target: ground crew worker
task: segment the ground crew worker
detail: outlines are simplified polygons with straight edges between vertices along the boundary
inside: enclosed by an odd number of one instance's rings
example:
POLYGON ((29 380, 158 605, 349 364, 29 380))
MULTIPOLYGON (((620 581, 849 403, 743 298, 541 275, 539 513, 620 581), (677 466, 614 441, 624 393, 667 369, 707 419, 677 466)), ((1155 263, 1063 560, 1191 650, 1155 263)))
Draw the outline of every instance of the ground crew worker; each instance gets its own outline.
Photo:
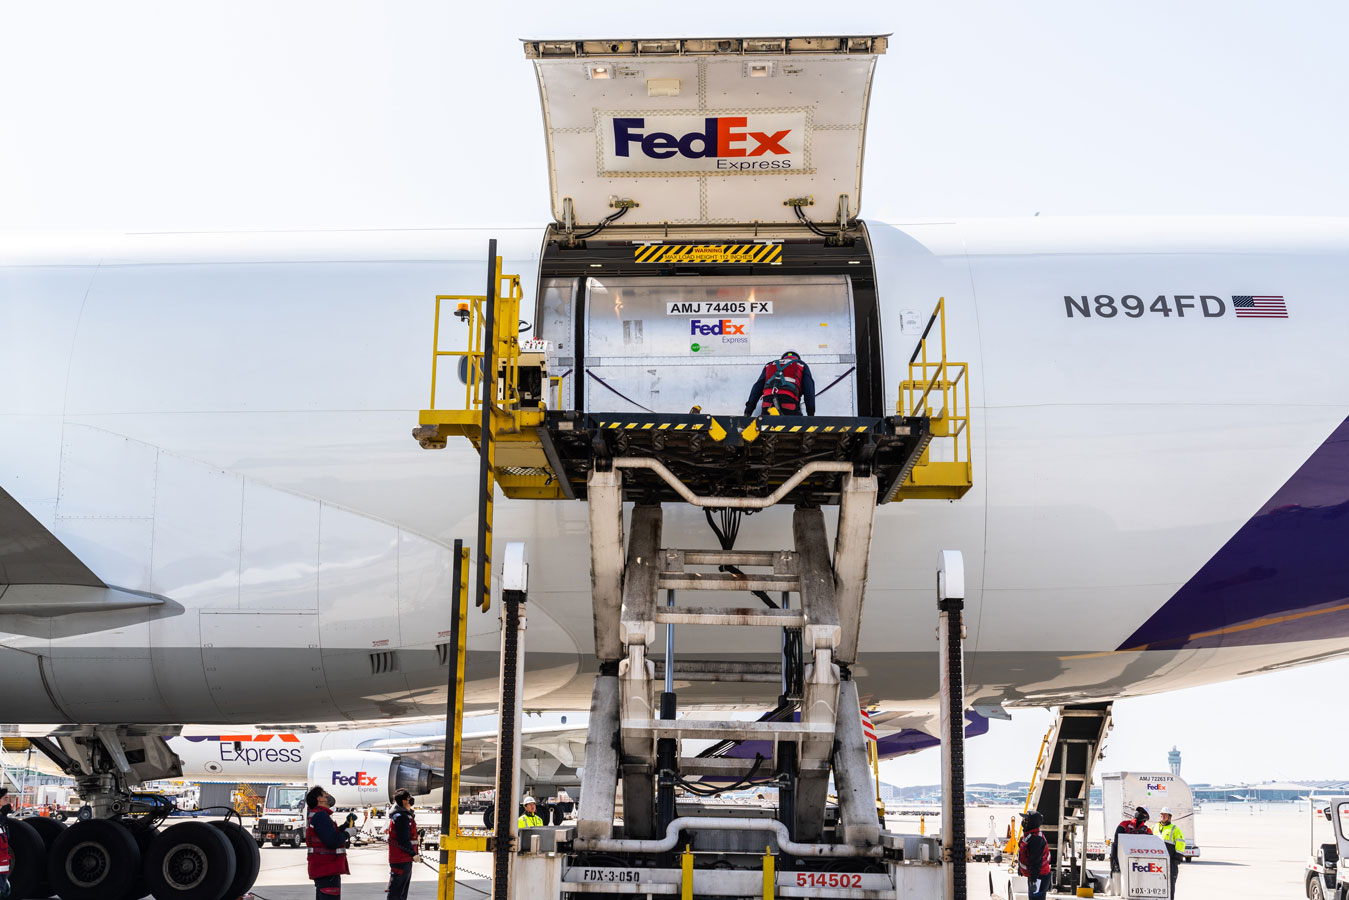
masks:
POLYGON ((336 800, 320 786, 315 786, 304 795, 307 809, 305 839, 308 850, 307 862, 308 876, 315 884, 317 900, 341 896, 341 876, 350 872, 345 852, 349 839, 345 832, 339 830, 332 818, 331 810, 336 800))
MULTIPOLYGON (((0 897, 8 897, 10 893, 9 875, 11 870, 12 854, 10 849, 8 829, 9 823, 9 815, 13 807, 6 802, 0 809, 0 897)), ((0 788, 0 799, 3 799, 8 792, 6 788, 0 788)))
POLYGON ((1166 844, 1169 852, 1170 862, 1171 894, 1174 899, 1179 866, 1184 859, 1184 851, 1186 847, 1183 833, 1179 825, 1172 822, 1172 813, 1170 807, 1163 807, 1159 814, 1160 818, 1158 834, 1166 844))
POLYGON ((518 819, 517 825, 521 828, 528 827, 540 827, 545 824, 542 819, 536 813, 536 808, 537 804, 535 798, 528 794, 523 797, 522 804, 524 808, 524 812, 518 819))
POLYGON ((388 892, 388 900, 406 900, 412 873, 412 864, 419 856, 419 835, 412 808, 412 797, 406 789, 399 789, 394 796, 394 808, 388 828, 388 858, 391 871, 388 892))
POLYGON ((1118 837, 1122 834, 1152 834, 1151 830, 1146 824, 1149 814, 1145 807, 1139 806, 1135 811, 1133 818, 1124 820, 1117 826, 1111 845, 1111 872, 1120 872, 1120 867, 1118 856, 1118 837))
POLYGON ((1044 900, 1050 883, 1051 859, 1048 842, 1040 830, 1043 823, 1043 815, 1037 810, 1031 810, 1023 814, 1022 836, 1018 846, 1018 874, 1028 878, 1028 900, 1044 900))
POLYGON ((803 406, 806 415, 813 416, 815 409, 815 384, 809 366, 803 362, 799 354, 792 350, 786 350, 780 358, 767 364, 752 388, 744 410, 747 417, 773 408, 781 415, 801 415, 803 406))

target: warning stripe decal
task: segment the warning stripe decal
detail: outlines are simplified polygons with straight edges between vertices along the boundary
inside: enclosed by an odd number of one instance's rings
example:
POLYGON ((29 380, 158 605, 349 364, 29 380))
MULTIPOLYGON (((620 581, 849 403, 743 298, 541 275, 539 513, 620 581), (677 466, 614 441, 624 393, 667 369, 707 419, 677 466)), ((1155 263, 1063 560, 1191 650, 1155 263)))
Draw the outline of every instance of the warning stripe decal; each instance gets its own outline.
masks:
POLYGON ((634 260, 639 263, 744 263, 781 264, 783 246, 779 244, 755 244, 692 245, 648 245, 634 247, 634 260))

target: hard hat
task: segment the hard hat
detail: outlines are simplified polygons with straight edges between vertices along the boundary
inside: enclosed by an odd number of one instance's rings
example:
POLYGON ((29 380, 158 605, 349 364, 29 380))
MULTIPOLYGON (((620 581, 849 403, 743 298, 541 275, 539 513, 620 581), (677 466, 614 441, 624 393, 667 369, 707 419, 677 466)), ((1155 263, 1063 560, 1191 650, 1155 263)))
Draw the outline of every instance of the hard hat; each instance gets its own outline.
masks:
POLYGON ((1147 820, 1149 816, 1148 810, 1142 806, 1137 806, 1135 812, 1135 818, 1142 820, 1147 820))
POLYGON ((1160 809, 1160 814, 1167 815, 1172 815, 1172 810, 1168 807, 1165 806, 1160 809))
POLYGON ((537 804, 537 802, 532 795, 526 794, 522 801, 522 805, 537 804))
POLYGON ((800 359, 800 354, 793 350, 786 350, 780 358, 785 358, 792 357, 800 359))
POLYGON ((1033 829, 1040 828, 1043 824, 1043 814, 1037 810, 1030 810, 1022 814, 1023 822, 1023 826, 1028 829, 1033 829))

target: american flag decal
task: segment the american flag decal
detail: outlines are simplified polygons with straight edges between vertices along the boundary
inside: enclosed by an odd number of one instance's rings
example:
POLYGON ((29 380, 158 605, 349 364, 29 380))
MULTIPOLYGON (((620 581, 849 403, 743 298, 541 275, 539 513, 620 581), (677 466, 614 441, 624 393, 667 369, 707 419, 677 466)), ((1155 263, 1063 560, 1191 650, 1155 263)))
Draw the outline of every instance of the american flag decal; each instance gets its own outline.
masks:
POLYGON ((1234 310, 1237 318, 1288 318, 1285 302, 1282 296, 1233 295, 1232 299, 1234 310))

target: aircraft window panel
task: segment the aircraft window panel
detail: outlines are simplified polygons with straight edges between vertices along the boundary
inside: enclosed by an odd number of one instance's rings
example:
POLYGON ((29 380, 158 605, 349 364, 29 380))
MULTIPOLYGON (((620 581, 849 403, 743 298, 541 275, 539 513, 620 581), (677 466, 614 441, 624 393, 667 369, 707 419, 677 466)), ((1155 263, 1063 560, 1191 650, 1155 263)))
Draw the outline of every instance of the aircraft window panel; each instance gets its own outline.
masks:
POLYGON ((587 307, 585 404, 589 411, 643 411, 686 414, 695 404, 708 414, 742 415, 751 388, 766 364, 788 350, 796 350, 810 366, 818 389, 816 415, 857 415, 856 362, 852 292, 848 277, 840 276, 728 277, 619 277, 586 279, 587 307))

